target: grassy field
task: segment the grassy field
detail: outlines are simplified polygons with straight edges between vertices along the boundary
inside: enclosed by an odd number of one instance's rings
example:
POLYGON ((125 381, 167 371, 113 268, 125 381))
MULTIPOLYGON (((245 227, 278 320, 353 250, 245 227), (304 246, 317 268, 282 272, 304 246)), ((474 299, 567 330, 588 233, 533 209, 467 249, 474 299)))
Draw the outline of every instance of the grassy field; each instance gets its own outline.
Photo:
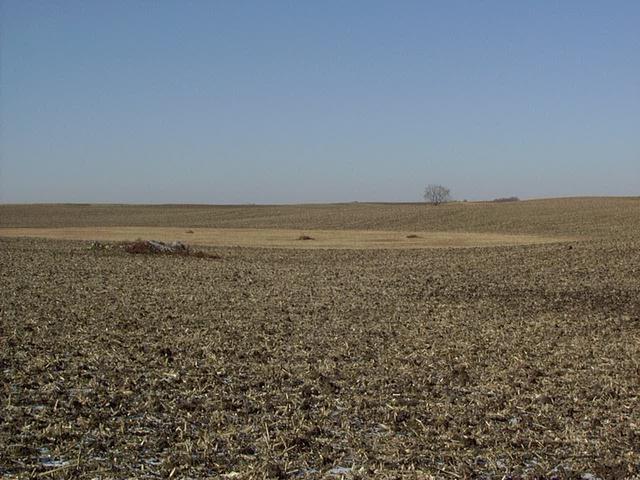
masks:
POLYGON ((366 204, 264 207, 148 206, 0 206, 0 228, 147 227, 140 232, 197 235, 229 234, 254 239, 249 247, 202 247, 220 258, 131 255, 118 248, 90 251, 88 242, 58 239, 0 238, 0 477, 89 478, 545 478, 639 478, 640 467, 640 199, 565 199, 499 204, 460 204, 443 206, 366 204), (475 248, 312 248, 282 248, 324 240, 297 241, 297 235, 314 231, 345 238, 391 239, 393 245, 429 240, 429 235, 473 234, 475 248), (555 242, 523 245, 478 244, 478 238, 530 235, 555 242), (263 248, 268 235, 284 235, 280 248, 263 248), (405 239, 410 231, 424 238, 405 239), (560 237, 580 238, 558 243, 560 237))
POLYGON ((47 228, 0 228, 0 236, 9 237, 28 237, 72 240, 124 242, 139 239, 153 239, 166 242, 178 241, 200 246, 225 246, 314 249, 318 248, 361 249, 386 249, 445 248, 535 244, 565 242, 579 239, 569 237, 516 234, 450 232, 410 232, 363 230, 320 230, 258 229, 205 228, 187 229, 175 227, 69 227, 47 228))

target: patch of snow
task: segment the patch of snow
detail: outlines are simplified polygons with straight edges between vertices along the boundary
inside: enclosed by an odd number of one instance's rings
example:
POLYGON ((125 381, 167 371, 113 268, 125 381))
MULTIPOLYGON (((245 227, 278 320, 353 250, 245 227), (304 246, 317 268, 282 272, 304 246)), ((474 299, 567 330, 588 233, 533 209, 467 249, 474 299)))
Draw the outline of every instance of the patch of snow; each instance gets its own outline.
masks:
POLYGON ((328 474, 333 475, 344 475, 350 473, 353 469, 349 467, 345 467, 337 466, 328 471, 328 474))

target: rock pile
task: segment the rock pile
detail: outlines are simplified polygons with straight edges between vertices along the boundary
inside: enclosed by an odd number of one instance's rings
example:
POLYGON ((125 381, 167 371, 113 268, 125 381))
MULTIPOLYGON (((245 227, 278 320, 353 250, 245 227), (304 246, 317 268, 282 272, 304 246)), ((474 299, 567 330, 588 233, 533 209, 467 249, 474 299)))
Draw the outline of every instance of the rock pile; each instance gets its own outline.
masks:
POLYGON ((187 255, 191 253, 191 250, 189 246, 179 241, 169 243, 153 240, 136 240, 138 241, 128 243, 124 245, 124 249, 127 253, 138 254, 174 254, 187 255))

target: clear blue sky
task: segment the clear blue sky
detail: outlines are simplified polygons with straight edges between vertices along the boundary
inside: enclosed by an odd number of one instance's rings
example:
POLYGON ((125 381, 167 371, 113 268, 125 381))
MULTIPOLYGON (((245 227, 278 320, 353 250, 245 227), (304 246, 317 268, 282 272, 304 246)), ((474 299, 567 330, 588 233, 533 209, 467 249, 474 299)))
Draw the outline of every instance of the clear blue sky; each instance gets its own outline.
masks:
POLYGON ((72 1, 0 0, 0 115, 0 202, 133 202, 272 203, 348 201, 418 201, 427 183, 447 184, 457 199, 488 199, 500 196, 640 195, 640 1, 321 1, 72 1))

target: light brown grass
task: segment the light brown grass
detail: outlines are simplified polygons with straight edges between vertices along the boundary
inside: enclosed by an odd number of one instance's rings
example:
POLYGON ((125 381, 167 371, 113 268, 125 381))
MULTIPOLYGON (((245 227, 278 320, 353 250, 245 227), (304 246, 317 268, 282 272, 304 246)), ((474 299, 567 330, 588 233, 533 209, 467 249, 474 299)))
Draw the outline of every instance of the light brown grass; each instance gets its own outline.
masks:
POLYGON ((440 232, 421 232, 417 235, 408 232, 364 230, 307 230, 303 231, 291 229, 227 229, 205 228, 192 229, 190 233, 179 227, 143 227, 78 227, 56 228, 0 228, 0 236, 46 238, 67 240, 131 241, 137 239, 152 239, 166 242, 181 241, 194 245, 211 246, 270 247, 288 248, 323 249, 430 248, 495 246, 552 243, 572 240, 573 238, 522 234, 518 235, 491 233, 440 232), (304 237, 311 237, 313 241, 299 241, 304 237))

